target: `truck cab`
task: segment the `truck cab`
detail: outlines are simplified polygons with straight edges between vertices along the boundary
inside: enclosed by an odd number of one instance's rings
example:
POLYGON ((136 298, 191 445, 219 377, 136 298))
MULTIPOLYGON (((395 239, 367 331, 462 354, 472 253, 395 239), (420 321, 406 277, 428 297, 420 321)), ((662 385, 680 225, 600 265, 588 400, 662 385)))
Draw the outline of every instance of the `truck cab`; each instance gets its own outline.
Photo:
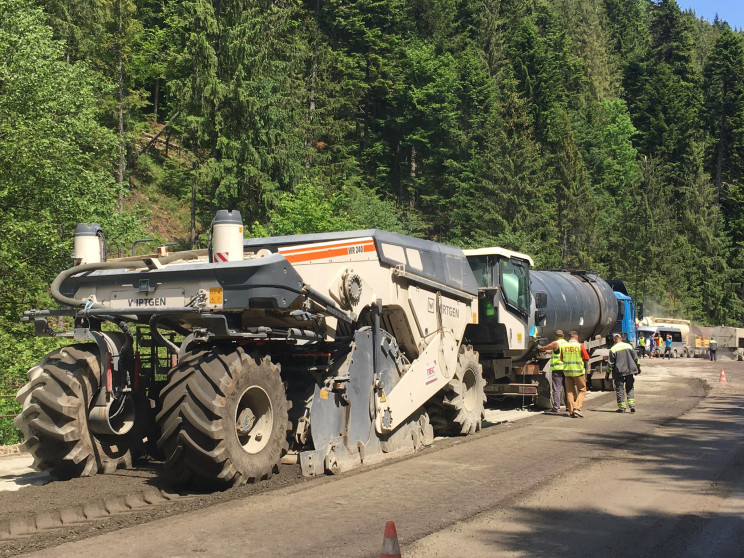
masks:
POLYGON ((612 329, 611 334, 620 333, 626 341, 634 347, 636 347, 638 338, 636 328, 636 311, 635 304, 624 282, 618 279, 612 279, 607 281, 612 288, 618 304, 618 314, 616 322, 612 329))

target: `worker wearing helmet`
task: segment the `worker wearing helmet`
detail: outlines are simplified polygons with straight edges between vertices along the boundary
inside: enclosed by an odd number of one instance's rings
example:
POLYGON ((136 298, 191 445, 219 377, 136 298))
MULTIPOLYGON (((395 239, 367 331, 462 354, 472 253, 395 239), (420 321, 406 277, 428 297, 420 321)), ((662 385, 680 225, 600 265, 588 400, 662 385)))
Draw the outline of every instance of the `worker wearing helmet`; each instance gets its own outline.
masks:
POLYGON ((614 344, 610 350, 609 365, 615 383, 617 403, 618 406, 617 413, 624 413, 628 407, 631 413, 635 413, 634 384, 634 376, 641 372, 637 356, 631 345, 623 341, 621 335, 617 333, 613 335, 614 344))
POLYGON ((546 345, 539 347, 541 351, 546 352, 551 351, 550 367, 552 391, 551 402, 552 408, 547 412, 552 413, 560 413, 562 391, 564 384, 563 363, 560 357, 560 348, 568 342, 564 339, 564 331, 559 329, 555 331, 556 340, 546 345))
POLYGON ((582 344, 578 342, 578 333, 575 331, 569 331, 569 341, 562 346, 560 350, 563 363, 563 373, 565 378, 567 407, 570 416, 576 418, 583 418, 583 414, 581 409, 586 393, 585 361, 589 360, 589 356, 582 344), (577 392, 576 399, 574 402, 574 388, 577 392))

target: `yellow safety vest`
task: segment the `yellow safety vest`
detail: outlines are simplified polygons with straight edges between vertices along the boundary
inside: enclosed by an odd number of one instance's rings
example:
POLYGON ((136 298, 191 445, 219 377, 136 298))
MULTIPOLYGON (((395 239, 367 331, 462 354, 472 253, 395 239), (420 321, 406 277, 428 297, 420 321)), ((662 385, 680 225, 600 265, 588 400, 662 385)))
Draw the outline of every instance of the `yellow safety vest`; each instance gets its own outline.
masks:
POLYGON ((582 376, 585 372, 584 363, 582 358, 581 345, 575 340, 571 340, 561 347, 561 358, 563 362, 563 370, 565 376, 582 376))
POLYGON ((561 348, 568 342, 563 338, 557 340, 558 348, 553 350, 551 354, 550 365, 551 371, 563 371, 564 369, 563 361, 561 359, 561 348))

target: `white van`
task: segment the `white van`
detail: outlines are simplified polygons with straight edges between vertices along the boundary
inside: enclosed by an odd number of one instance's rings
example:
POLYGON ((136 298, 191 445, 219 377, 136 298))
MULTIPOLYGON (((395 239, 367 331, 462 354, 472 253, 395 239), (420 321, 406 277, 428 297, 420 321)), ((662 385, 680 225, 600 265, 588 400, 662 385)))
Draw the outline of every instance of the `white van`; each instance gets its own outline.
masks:
POLYGON ((680 328, 663 326, 641 326, 637 328, 637 334, 648 338, 658 333, 661 339, 661 347, 654 347, 654 356, 663 356, 665 351, 664 342, 667 335, 671 335, 672 339, 671 358, 678 358, 682 355, 684 346, 685 346, 680 328))

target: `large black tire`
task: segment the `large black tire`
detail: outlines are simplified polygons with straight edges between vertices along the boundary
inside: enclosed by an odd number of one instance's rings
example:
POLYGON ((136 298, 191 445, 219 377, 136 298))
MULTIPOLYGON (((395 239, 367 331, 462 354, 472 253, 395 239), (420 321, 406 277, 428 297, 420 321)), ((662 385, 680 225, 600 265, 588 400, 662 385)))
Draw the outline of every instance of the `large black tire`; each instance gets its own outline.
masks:
POLYGON ((99 351, 95 344, 78 344, 62 348, 49 354, 37 365, 30 369, 27 375, 29 382, 18 392, 17 399, 23 406, 22 412, 13 422, 23 433, 25 440, 20 449, 30 452, 34 458, 34 468, 48 472, 55 478, 64 479, 112 472, 119 468, 130 468, 134 457, 138 457, 142 450, 142 440, 136 437, 137 426, 124 436, 106 436, 91 433, 88 426, 88 411, 93 396, 97 391, 101 376, 98 355, 99 351))
POLYGON ((484 416, 484 405, 486 400, 485 389, 485 382, 482 375, 482 367, 478 359, 478 353, 473 351, 471 346, 461 346, 455 374, 448 384, 426 405, 435 434, 448 436, 472 434, 481 430, 484 416))
POLYGON ((168 383, 161 393, 162 408, 157 417, 161 433, 158 445, 166 454, 166 467, 176 482, 208 487, 227 487, 267 479, 277 472, 281 458, 287 452, 288 404, 278 365, 274 364, 268 356, 249 355, 241 348, 227 351, 217 347, 210 350, 203 350, 190 354, 170 373, 168 383))
POLYGON ((551 385, 544 373, 539 375, 537 385, 537 395, 535 398, 535 407, 542 410, 547 410, 552 408, 551 385))

